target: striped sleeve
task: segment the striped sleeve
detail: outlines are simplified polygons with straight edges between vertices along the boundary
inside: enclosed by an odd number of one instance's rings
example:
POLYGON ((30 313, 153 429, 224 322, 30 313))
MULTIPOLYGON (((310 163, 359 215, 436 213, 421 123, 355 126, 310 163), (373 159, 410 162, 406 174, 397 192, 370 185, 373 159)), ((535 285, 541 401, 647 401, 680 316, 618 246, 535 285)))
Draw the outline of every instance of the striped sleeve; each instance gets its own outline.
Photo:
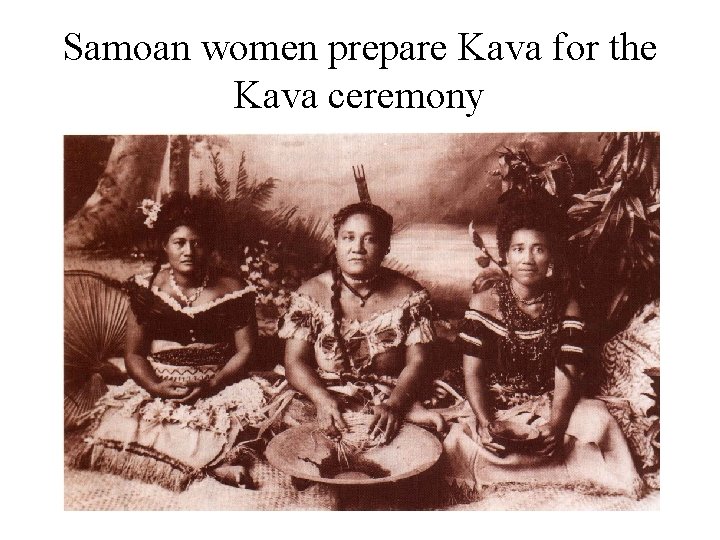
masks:
POLYGON ((559 329, 558 340, 558 344, 559 348, 557 358, 557 365, 574 365, 583 368, 586 360, 586 343, 585 324, 583 320, 576 318, 566 317, 561 320, 559 329))
POLYGON ((458 330, 458 336, 463 354, 480 358, 487 357, 489 352, 495 343, 497 336, 490 330, 475 316, 475 312, 469 311, 460 323, 458 330))

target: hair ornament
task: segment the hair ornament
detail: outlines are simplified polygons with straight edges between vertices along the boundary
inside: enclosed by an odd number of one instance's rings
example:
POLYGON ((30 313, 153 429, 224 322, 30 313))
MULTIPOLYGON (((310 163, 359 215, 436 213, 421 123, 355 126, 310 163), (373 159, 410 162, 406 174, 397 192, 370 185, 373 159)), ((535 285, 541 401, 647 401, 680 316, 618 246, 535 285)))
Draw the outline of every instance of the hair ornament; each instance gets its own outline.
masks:
POLYGON ((154 200, 150 199, 144 199, 139 207, 144 215, 146 216, 144 223, 147 228, 152 229, 154 225, 158 218, 159 213, 162 207, 162 205, 154 200))
POLYGON ((359 198, 361 203, 372 204, 369 192, 365 175, 364 167, 362 164, 355 167, 354 165, 352 168, 357 188, 359 198))

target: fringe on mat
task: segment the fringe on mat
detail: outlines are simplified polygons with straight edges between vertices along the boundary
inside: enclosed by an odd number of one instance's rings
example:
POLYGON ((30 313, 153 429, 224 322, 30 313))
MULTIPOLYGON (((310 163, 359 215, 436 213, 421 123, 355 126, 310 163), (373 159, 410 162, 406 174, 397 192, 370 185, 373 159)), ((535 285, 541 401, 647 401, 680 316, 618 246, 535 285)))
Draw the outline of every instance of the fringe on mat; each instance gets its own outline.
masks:
POLYGON ((166 455, 149 448, 134 443, 124 444, 117 441, 101 440, 90 444, 85 443, 75 448, 68 456, 68 466, 80 469, 85 469, 114 474, 132 480, 139 480, 146 483, 155 484, 176 492, 184 491, 195 480, 203 477, 204 473, 166 455))

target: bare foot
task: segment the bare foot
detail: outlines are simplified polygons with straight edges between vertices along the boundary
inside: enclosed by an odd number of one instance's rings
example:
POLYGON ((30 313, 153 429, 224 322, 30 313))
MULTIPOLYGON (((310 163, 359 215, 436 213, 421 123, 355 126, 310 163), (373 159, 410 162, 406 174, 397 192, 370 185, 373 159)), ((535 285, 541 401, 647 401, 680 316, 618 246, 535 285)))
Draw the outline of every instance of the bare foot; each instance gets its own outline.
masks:
POLYGON ((253 481, 246 467, 238 465, 222 465, 209 471, 209 475, 221 483, 234 487, 242 487, 248 489, 255 489, 253 481))

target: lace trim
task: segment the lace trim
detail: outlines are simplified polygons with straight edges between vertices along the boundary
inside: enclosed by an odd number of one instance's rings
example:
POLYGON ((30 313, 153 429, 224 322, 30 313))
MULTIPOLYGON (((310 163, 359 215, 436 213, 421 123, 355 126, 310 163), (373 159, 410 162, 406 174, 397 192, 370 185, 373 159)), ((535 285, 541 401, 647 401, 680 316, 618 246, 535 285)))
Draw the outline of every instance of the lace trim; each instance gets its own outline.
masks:
MULTIPOLYGON (((154 284, 150 289, 152 293, 163 301, 175 311, 180 312, 192 317, 199 313, 205 312, 218 305, 233 299, 242 297, 246 294, 257 291, 254 285, 249 285, 242 289, 228 293, 207 303, 195 306, 183 306, 173 297, 167 293, 161 290, 154 284)), ((149 283, 149 279, 153 273, 146 273, 148 274, 134 275, 134 282, 138 285, 148 289, 149 283)), ((167 263, 160 268, 162 269, 169 268, 167 263)))

